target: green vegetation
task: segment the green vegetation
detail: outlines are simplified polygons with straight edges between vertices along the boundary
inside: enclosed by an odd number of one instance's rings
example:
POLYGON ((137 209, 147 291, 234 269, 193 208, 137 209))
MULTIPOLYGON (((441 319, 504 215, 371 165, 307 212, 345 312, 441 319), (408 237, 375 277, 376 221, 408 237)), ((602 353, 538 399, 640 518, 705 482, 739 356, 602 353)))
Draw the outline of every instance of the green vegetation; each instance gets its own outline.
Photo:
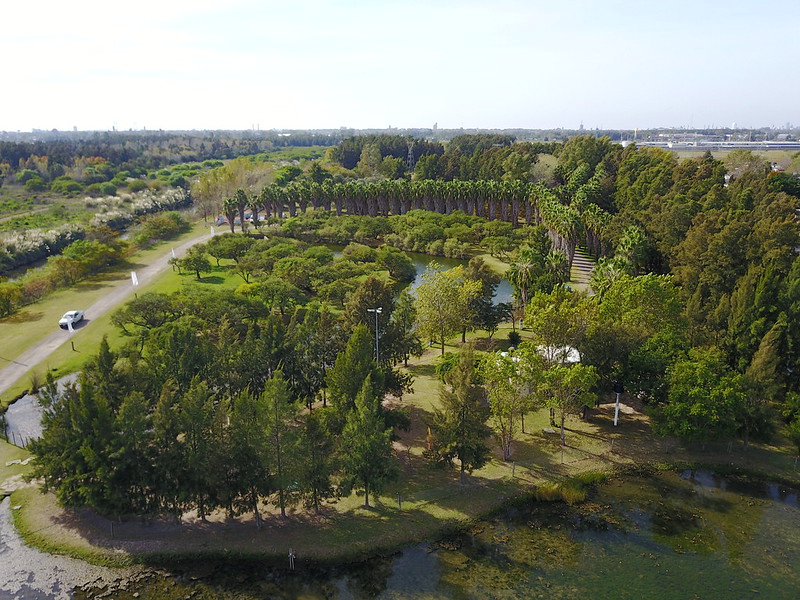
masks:
MULTIPOLYGON (((34 445, 37 472, 65 506, 90 506, 104 514, 212 518, 250 515, 258 527, 269 504, 285 517, 335 510, 338 525, 359 514, 351 491, 362 491, 365 505, 382 515, 359 525, 363 543, 403 539, 441 519, 459 522, 536 482, 539 496, 581 502, 591 481, 566 480, 566 475, 609 468, 611 439, 627 461, 664 458, 679 443, 716 452, 738 439, 750 450, 735 460, 772 469, 791 454, 783 434, 796 441, 797 411, 800 308, 796 185, 793 178, 771 176, 762 162, 742 152, 723 163, 708 155, 680 162, 668 151, 615 146, 606 138, 580 137, 550 148, 526 146, 490 137, 460 139, 420 157, 412 179, 403 179, 395 139, 350 141, 327 153, 324 160, 278 166, 243 157, 203 171, 187 167, 200 213, 212 217, 220 206, 231 229, 174 261, 172 280, 187 282, 171 293, 144 293, 113 315, 116 336, 81 366, 80 387, 47 396, 51 409, 44 438, 34 445), (516 305, 496 311, 490 301, 497 279, 481 259, 447 271, 430 269, 413 298, 399 290, 412 277, 408 250, 465 258, 485 251, 507 262, 516 305), (650 420, 637 415, 635 432, 613 430, 597 404, 619 389, 643 405, 661 439, 650 436, 650 420), (567 278, 578 244, 600 259, 588 293, 569 289, 567 278), (406 493, 417 521, 395 537, 384 537, 390 495, 406 493), (470 508, 455 498, 469 481, 480 481, 491 489, 470 508), (547 178, 537 176, 538 154, 546 149, 556 154, 547 178), (407 364, 431 338, 444 361, 435 368, 432 351, 407 364), (471 342, 476 346, 462 357, 445 353, 471 342), (438 465, 458 466, 460 483, 438 465), (322 243, 347 244, 337 256, 322 243), (527 482, 516 481, 516 466, 525 469, 527 482), (357 184, 350 175, 375 178, 357 184)), ((60 258, 81 262, 103 254, 99 246, 83 243, 60 258)), ((347 535, 330 529, 325 540, 347 535)))

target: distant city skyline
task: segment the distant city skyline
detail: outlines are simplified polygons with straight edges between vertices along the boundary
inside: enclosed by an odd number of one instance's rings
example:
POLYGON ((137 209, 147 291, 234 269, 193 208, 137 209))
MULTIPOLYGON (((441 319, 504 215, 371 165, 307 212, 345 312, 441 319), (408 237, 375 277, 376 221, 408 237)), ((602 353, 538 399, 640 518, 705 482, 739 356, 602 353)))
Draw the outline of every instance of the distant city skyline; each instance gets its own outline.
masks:
POLYGON ((142 0, 134 5, 87 0, 69 3, 44 0, 34 3, 14 3, 5 8, 0 50, 5 57, 4 91, 0 99, 0 131, 67 130, 336 129, 428 128, 531 129, 631 129, 731 127, 747 128, 778 127, 800 122, 800 84, 791 69, 800 52, 800 38, 795 31, 800 13, 797 3, 779 0, 764 5, 747 1, 679 0, 669 3, 644 3, 631 0, 496 1, 458 0, 423 1, 311 0, 301 3, 246 0, 204 0, 159 2, 142 0))

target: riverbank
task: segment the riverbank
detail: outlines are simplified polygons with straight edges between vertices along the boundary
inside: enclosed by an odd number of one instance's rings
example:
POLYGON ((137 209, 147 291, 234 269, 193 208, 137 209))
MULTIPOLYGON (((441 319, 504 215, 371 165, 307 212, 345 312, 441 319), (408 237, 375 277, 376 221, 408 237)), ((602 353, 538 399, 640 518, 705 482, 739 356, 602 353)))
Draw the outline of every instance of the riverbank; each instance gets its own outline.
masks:
POLYGON ((706 450, 686 447, 673 440, 653 437, 647 416, 625 406, 619 426, 613 427, 613 404, 604 404, 592 411, 587 421, 568 421, 567 447, 560 447, 559 436, 548 432, 548 416, 544 410, 526 416, 526 433, 517 434, 511 464, 495 459, 459 484, 458 472, 441 469, 423 458, 427 419, 431 413, 438 386, 432 371, 438 353, 430 352, 409 369, 415 376, 415 393, 402 399, 412 418, 412 430, 402 433, 394 446, 401 465, 401 479, 376 499, 374 508, 364 509, 362 498, 354 495, 324 506, 319 515, 295 507, 284 520, 269 506, 265 527, 257 529, 250 514, 230 521, 220 512, 205 522, 186 514, 180 524, 161 519, 146 524, 135 518, 116 523, 87 510, 62 510, 53 496, 29 487, 13 491, 11 503, 22 507, 13 513, 15 525, 28 544, 51 552, 71 555, 97 564, 118 565, 141 563, 156 565, 179 560, 249 558, 284 566, 289 547, 296 552, 298 564, 347 562, 386 552, 463 527, 516 498, 531 494, 538 487, 589 472, 617 473, 641 464, 660 468, 677 464, 732 465, 790 482, 800 482, 789 447, 752 445, 746 452, 737 445, 708 445, 706 450))

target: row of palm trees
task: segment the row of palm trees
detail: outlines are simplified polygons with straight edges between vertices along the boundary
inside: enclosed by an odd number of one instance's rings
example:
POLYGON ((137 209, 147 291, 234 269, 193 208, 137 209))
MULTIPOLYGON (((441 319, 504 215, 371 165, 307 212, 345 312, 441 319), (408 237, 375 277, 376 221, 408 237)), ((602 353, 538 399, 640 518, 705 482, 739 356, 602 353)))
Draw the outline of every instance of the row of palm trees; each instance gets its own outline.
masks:
POLYGON ((491 220, 505 220, 516 227, 522 220, 526 224, 542 224, 547 228, 554 248, 563 252, 572 264, 576 245, 583 240, 591 252, 599 253, 611 216, 595 203, 564 203, 553 190, 540 183, 508 182, 487 180, 467 181, 422 180, 418 181, 384 180, 375 182, 320 183, 295 181, 283 187, 276 184, 265 185, 258 194, 249 194, 240 188, 223 203, 223 209, 232 231, 238 215, 243 231, 246 227, 245 212, 250 211, 254 225, 258 227, 262 216, 282 218, 304 213, 310 208, 333 211, 337 214, 378 216, 399 215, 418 209, 448 214, 457 210, 491 220))

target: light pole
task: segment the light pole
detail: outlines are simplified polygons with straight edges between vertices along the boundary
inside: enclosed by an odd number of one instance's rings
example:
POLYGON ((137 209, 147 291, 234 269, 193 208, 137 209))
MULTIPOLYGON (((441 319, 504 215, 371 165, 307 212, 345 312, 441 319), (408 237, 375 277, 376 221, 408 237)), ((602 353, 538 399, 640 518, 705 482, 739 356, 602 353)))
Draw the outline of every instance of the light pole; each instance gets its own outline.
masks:
POLYGON ((368 308, 367 311, 375 314, 375 348, 376 364, 379 363, 379 339, 378 320, 378 316, 383 312, 381 307, 376 308, 368 308))

